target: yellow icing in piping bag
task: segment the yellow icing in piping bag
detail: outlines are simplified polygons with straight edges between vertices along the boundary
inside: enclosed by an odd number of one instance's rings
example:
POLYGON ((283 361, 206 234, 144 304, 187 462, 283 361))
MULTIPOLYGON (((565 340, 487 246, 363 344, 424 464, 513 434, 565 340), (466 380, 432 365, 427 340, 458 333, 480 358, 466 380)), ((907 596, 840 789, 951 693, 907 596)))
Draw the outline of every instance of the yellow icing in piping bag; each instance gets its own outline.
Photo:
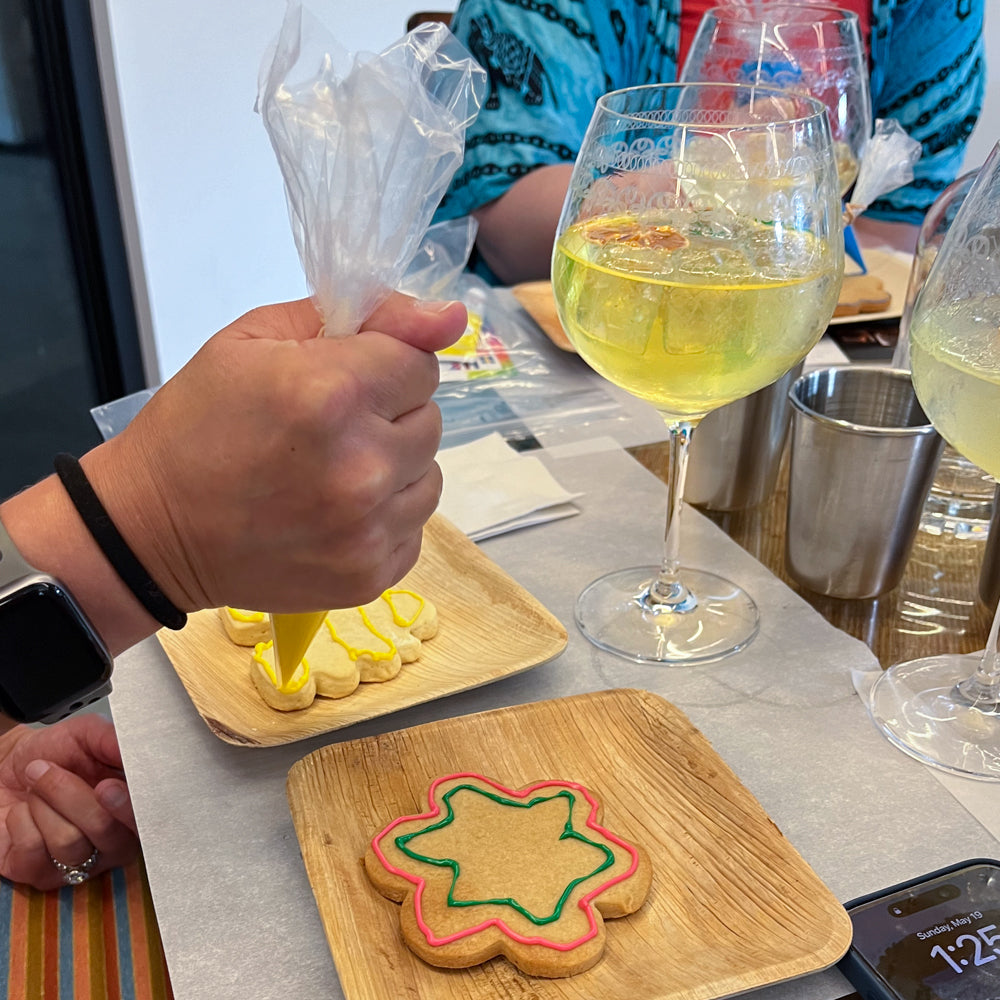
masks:
POLYGON ((290 614, 271 614, 271 621, 275 665, 278 689, 284 689, 289 683, 326 616, 326 610, 317 612, 290 614))

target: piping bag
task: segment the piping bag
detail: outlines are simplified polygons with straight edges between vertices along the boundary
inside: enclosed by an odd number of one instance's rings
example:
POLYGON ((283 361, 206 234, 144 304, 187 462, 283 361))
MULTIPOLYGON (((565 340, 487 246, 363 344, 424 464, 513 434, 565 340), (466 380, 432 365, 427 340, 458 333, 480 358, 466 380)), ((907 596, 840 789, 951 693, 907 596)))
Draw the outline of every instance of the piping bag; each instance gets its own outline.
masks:
MULTIPOLYGON (((420 25, 378 55, 346 52, 311 12, 293 0, 288 4, 279 35, 262 60, 255 110, 260 113, 282 174, 293 235, 311 294, 323 319, 324 336, 353 336, 370 313, 389 297, 418 251, 433 214, 463 156, 465 132, 478 113, 485 90, 486 73, 443 24, 420 25)), ((326 610, 300 614, 271 615, 277 687, 291 691, 305 681, 307 671, 296 672, 326 614, 326 610)))
POLYGON ((851 228, 853 221, 869 207, 877 198, 913 181, 915 164, 923 153, 921 143, 909 136, 895 119, 876 119, 873 134, 866 144, 850 200, 845 206, 844 217, 845 251, 861 268, 862 273, 867 273, 859 245, 851 228))

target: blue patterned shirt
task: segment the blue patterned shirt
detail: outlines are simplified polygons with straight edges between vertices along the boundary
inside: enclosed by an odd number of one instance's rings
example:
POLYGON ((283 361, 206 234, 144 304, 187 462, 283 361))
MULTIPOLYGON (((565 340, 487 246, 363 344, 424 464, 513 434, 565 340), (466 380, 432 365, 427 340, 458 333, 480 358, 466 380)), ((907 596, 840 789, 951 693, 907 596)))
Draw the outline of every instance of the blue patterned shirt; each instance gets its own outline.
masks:
MULTIPOLYGON (((632 85, 676 79, 681 0, 462 0, 451 28, 489 73, 487 102, 466 136, 466 155, 436 216, 440 220, 462 216, 503 194, 516 180, 538 166, 575 160, 597 99, 605 92, 632 85)), ((912 183, 877 200, 867 212, 872 217, 917 224, 938 193, 959 174, 966 142, 977 121, 982 103, 985 75, 983 29, 985 0, 872 0, 870 52, 873 118, 895 118, 924 148, 912 183)))

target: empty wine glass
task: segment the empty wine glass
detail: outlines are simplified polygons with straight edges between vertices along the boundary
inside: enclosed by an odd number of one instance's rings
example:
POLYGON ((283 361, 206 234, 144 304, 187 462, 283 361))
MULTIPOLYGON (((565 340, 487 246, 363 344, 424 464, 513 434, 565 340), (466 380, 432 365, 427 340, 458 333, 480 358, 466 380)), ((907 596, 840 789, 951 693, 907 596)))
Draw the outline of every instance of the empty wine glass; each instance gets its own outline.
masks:
POLYGON ((603 377, 656 407, 667 424, 671 448, 666 539, 662 564, 615 571, 589 584, 577 602, 576 621, 594 644, 638 662, 704 663, 744 647, 757 633, 760 618, 753 600, 735 584, 705 570, 679 569, 679 518, 689 443, 697 424, 710 411, 767 386, 799 362, 824 333, 837 299, 843 270, 843 246, 836 165, 825 107, 814 99, 791 92, 744 85, 701 83, 652 85, 613 92, 600 98, 576 161, 558 227, 552 267, 553 288, 562 324, 579 354, 603 377))
POLYGON ((856 178, 863 150, 872 132, 871 107, 867 61, 856 13, 823 4, 776 3, 765 0, 748 0, 737 5, 710 8, 702 18, 679 77, 682 82, 707 81, 756 84, 788 89, 812 96, 826 105, 833 137, 841 194, 846 194, 856 178))
MULTIPOLYGON (((914 386, 922 407, 940 433, 961 454, 996 477, 1000 474, 1000 143, 980 171, 948 229, 914 305, 909 326, 910 360, 914 386)), ((874 720, 893 743, 916 758, 953 773, 988 780, 1000 780, 1000 612, 998 608, 985 649, 981 654, 944 654, 894 664, 877 679, 870 693, 869 709, 874 720)))

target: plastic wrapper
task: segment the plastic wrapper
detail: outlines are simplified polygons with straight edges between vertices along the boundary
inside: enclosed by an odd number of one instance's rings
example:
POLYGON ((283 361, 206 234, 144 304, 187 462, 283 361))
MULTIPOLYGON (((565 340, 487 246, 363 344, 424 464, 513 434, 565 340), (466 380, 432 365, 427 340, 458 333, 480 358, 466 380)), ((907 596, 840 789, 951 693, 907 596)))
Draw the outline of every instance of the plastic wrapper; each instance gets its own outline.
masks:
POLYGON ((912 182, 914 178, 914 166, 922 154, 921 144, 909 136, 895 119, 876 119, 872 136, 866 145, 850 200, 845 208, 845 220, 849 225, 876 199, 889 192, 912 182))
POLYGON ((607 434, 607 422, 629 419, 622 409, 580 359, 557 349, 523 310, 509 291, 492 287, 464 269, 478 230, 474 218, 464 217, 431 226, 399 285, 400 290, 425 299, 461 299, 470 313, 466 331, 456 344, 438 353, 441 383, 434 397, 441 410, 443 422, 442 447, 451 447, 496 431, 517 447, 532 447, 553 433, 564 433, 569 426, 577 436, 586 436, 588 426, 599 420, 607 434))
POLYGON ((463 155, 465 130, 479 111, 487 75, 442 23, 420 25, 380 54, 348 54, 310 12, 293 1, 288 6, 279 36, 261 65, 257 105, 282 172, 294 239, 312 293, 324 319, 326 336, 355 334, 366 317, 396 288, 416 253, 433 215, 463 155))

